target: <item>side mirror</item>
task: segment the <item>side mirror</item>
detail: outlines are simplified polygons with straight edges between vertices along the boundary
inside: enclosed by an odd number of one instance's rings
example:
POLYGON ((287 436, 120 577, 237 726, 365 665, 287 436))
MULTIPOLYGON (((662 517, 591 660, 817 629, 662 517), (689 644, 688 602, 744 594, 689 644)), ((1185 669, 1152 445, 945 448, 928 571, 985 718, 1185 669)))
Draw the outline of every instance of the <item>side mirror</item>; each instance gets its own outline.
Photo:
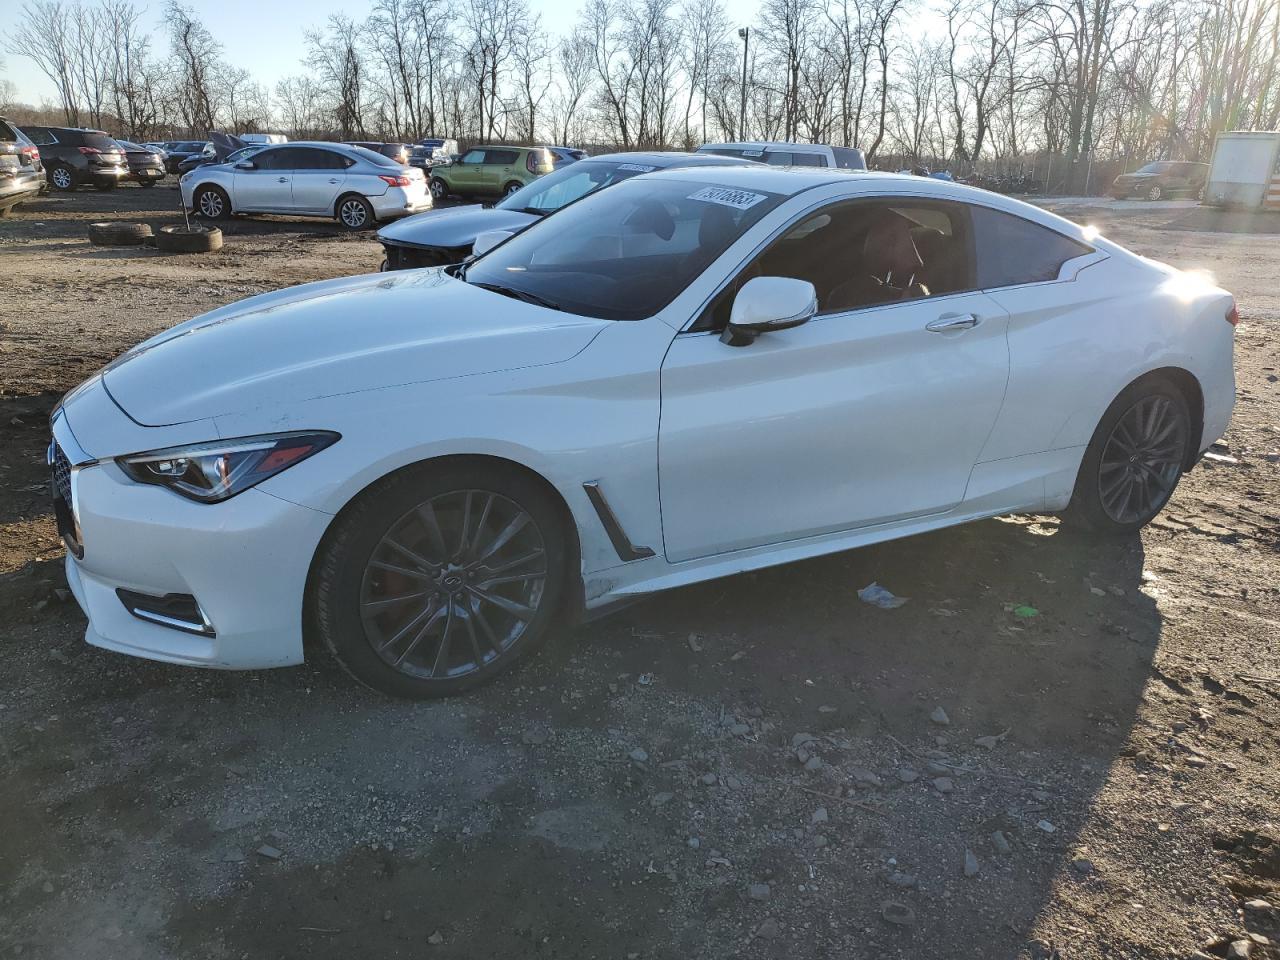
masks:
POLYGON ((493 230, 479 233, 473 243, 472 255, 478 257, 504 242, 509 238, 514 235, 514 231, 504 230, 493 230))
POLYGON ((733 346, 744 346, 750 344, 762 333, 789 329, 807 323, 817 312, 817 301, 815 287, 809 282, 792 278, 767 276, 752 278, 739 290, 733 301, 729 322, 721 336, 721 342, 733 346))
POLYGON ((244 170, 253 170, 257 168, 257 165, 251 160, 242 160, 235 163, 235 169, 244 170))

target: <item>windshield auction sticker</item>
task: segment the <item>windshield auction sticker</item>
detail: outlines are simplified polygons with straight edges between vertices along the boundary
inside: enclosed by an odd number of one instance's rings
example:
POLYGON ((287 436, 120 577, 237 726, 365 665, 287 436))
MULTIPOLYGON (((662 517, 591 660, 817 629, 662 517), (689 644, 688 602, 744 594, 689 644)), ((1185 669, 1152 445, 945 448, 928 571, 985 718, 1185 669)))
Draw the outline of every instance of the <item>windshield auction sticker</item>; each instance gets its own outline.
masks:
POLYGON ((651 172, 657 168, 652 165, 647 165, 635 163, 622 163, 618 165, 617 169, 621 171, 626 171, 644 173, 651 172))
POLYGON ((688 199, 714 203, 742 210, 748 209, 766 199, 766 195, 758 194, 750 192, 717 187, 708 187, 691 194, 688 199))

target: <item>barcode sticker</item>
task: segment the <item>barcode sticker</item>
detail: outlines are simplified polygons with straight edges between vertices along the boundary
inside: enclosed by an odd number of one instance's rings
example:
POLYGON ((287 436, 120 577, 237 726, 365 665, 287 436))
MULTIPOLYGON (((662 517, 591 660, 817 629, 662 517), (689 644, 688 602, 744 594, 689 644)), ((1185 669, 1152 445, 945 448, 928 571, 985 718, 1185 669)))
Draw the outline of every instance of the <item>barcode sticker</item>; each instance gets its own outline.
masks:
POLYGON ((616 169, 622 171, 638 172, 643 173, 651 172, 657 168, 653 165, 649 165, 633 163, 620 163, 616 169))
POLYGON ((748 209, 766 199, 766 195, 758 194, 746 191, 717 187, 708 187, 691 194, 688 199, 714 203, 742 210, 748 209))

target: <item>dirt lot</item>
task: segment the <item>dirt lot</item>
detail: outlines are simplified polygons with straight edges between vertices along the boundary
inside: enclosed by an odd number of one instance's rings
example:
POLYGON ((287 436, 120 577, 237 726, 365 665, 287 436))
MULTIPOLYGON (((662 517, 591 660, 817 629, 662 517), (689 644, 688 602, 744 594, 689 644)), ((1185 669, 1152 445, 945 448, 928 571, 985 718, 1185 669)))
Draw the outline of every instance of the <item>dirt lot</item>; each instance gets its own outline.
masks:
POLYGON ((425 706, 388 701, 355 686, 318 651, 306 667, 253 674, 216 674, 149 664, 85 647, 81 614, 65 595, 43 464, 47 413, 56 396, 141 337, 211 307, 271 288, 377 267, 377 244, 321 224, 268 220, 232 224, 222 254, 185 258, 93 248, 82 238, 89 219, 174 220, 176 191, 131 189, 42 200, 0 225, 0 722, 0 955, 30 958, 574 958, 1189 957, 1256 934, 1252 957, 1280 957, 1280 913, 1243 904, 1261 898, 1280 905, 1280 292, 1280 240, 1265 226, 1184 206, 1073 206, 1070 213, 1147 255, 1212 271, 1239 297, 1238 409, 1225 445, 1235 462, 1209 462, 1187 476, 1167 511, 1138 539, 1099 543, 1060 531, 1054 518, 1008 518, 669 593, 559 639, 530 666, 465 699, 425 706), (911 601, 894 611, 861 604, 855 591, 875 580, 911 601), (1040 614, 1023 620, 1009 610, 1024 603, 1040 614))

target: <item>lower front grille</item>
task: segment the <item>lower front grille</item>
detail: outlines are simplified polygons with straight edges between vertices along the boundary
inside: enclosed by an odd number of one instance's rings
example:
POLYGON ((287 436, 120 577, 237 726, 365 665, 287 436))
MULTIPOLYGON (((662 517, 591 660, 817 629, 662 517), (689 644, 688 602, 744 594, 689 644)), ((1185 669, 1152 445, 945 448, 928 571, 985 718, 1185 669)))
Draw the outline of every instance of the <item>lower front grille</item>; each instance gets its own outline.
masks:
POLYGON ((51 442, 48 454, 48 459, 51 475, 51 489, 57 529, 69 551, 79 560, 83 557, 84 551, 80 539, 75 518, 71 478, 72 470, 71 464, 56 440, 51 442))

